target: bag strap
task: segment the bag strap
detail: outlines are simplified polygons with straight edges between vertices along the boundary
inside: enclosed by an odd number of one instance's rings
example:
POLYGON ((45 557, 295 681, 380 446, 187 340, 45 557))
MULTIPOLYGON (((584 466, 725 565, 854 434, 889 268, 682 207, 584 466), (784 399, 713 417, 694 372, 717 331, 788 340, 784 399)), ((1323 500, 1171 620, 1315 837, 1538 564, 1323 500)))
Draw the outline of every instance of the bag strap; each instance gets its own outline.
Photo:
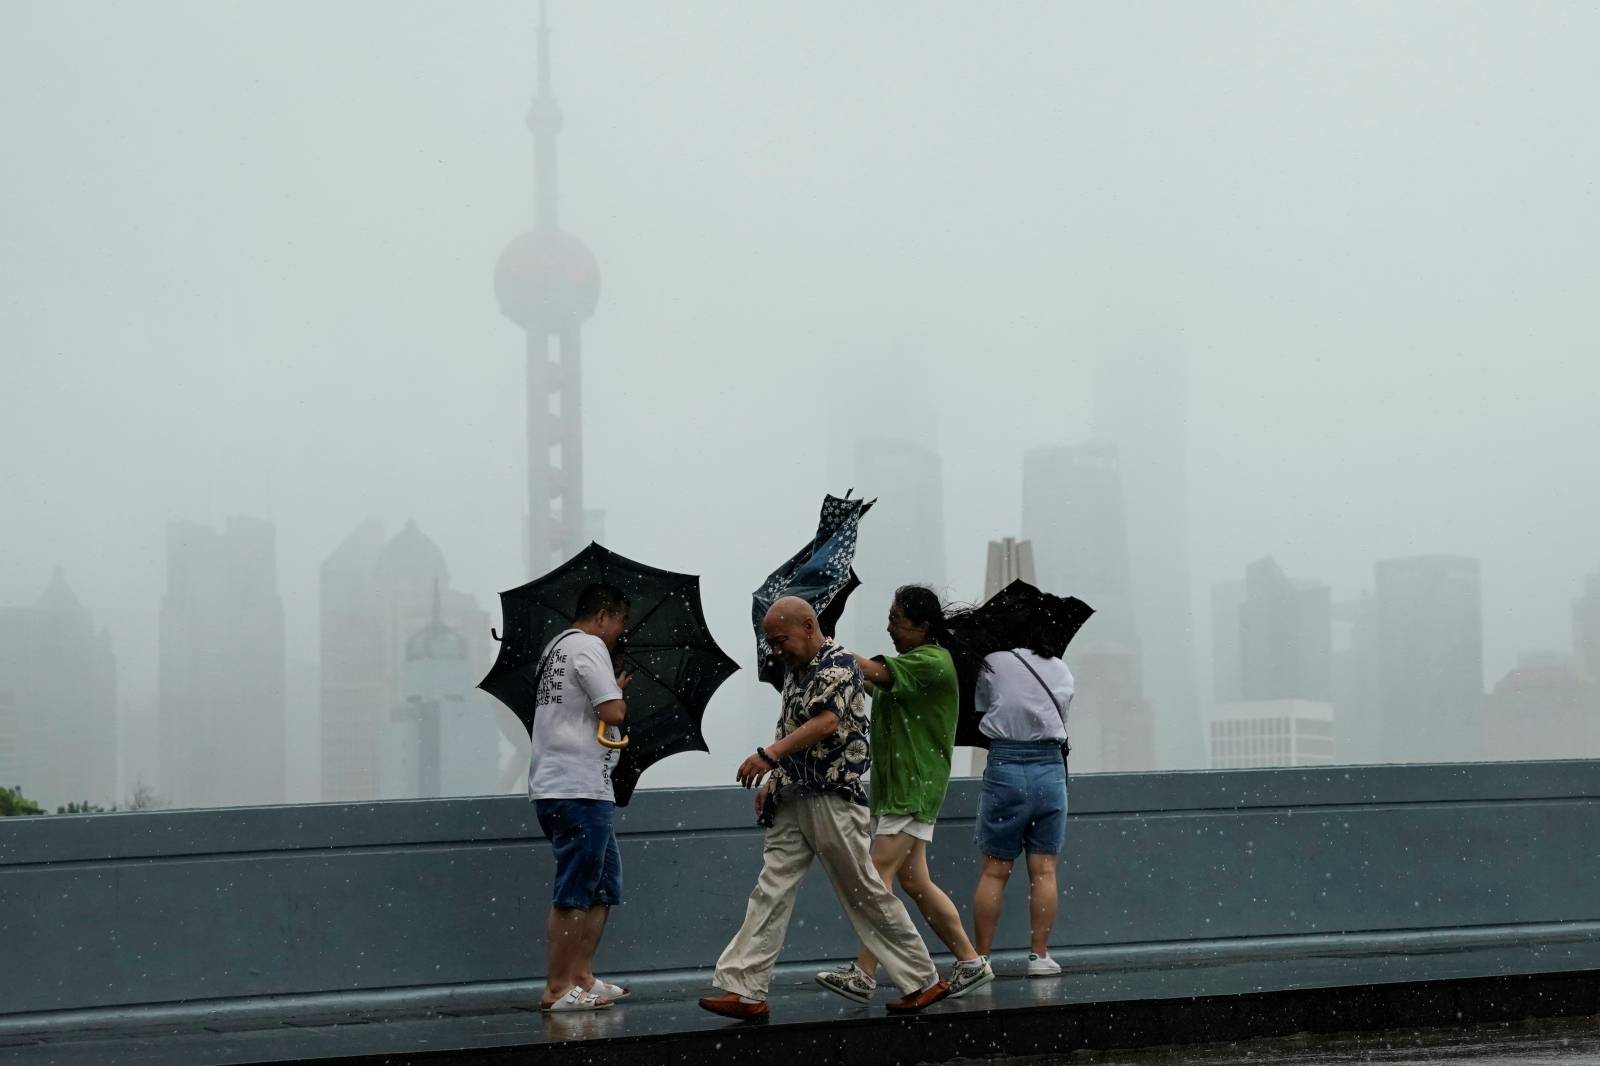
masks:
POLYGON ((568 629, 554 640, 536 669, 533 679, 533 687, 536 693, 543 674, 550 664, 560 643, 569 636, 582 631, 575 629, 568 629))
POLYGON ((1067 729, 1066 716, 1065 710, 1057 699, 1054 692, 1035 669, 1014 648, 1009 652, 1023 665, 1045 691, 1052 704, 1057 710, 1062 722, 1064 733, 1067 729))

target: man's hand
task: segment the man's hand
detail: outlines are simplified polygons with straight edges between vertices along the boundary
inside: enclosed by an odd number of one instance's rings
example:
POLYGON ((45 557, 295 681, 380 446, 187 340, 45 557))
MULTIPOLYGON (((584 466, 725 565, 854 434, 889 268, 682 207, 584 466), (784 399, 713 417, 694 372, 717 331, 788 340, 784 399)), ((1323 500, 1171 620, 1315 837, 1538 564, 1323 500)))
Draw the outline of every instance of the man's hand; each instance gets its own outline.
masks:
POLYGON ((755 791, 754 811, 757 819, 761 817, 766 800, 773 790, 774 782, 770 778, 755 791))
POLYGON ((771 767, 760 755, 753 753, 740 764, 735 777, 741 785, 748 788, 758 784, 763 776, 769 772, 771 767))
POLYGON ((620 690, 625 691, 631 682, 633 675, 632 671, 623 668, 616 676, 616 681, 620 690))

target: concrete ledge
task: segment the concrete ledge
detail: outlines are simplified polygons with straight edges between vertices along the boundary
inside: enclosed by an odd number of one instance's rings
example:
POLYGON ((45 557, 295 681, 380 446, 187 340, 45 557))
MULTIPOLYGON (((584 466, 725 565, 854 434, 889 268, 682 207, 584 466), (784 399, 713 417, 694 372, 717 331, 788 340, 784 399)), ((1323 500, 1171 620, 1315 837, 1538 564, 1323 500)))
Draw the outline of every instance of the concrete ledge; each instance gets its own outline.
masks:
MULTIPOLYGON (((44 863, 101 862, 401 846, 412 847, 461 842, 540 841, 530 805, 521 796, 492 797, 204 809, 0 819, 0 869, 44 863)), ((1600 797, 1600 760, 1077 775, 1070 780, 1073 816, 1143 814, 1151 817, 1223 811, 1256 811, 1475 802, 1593 800, 1600 797)), ((748 794, 741 789, 716 787, 641 792, 632 806, 618 812, 618 834, 637 837, 749 830, 748 794)), ((946 817, 975 809, 981 783, 972 778, 953 781, 945 806, 946 817)))
MULTIPOLYGON (((1286 989, 1298 980, 1348 984, 1339 967, 1363 951, 1375 952, 1390 980, 1423 980, 1582 968, 1600 912, 1600 761, 1087 776, 1073 778, 1061 915, 1053 950, 1114 993, 1121 971, 1155 974, 1202 966, 1214 979, 1280 962, 1286 989), (1472 957, 1503 967, 1459 972, 1419 965, 1472 957)), ((30 979, 8 988, 0 1018, 313 997, 402 997, 530 987, 539 975, 551 860, 523 799, 495 798, 0 820, 0 960, 30 979)), ((615 912, 599 963, 664 990, 711 963, 736 928, 759 865, 760 833, 750 822, 749 793, 731 788, 642 793, 619 821, 629 903, 615 912)), ((819 872, 803 887, 788 938, 789 954, 801 974, 854 953, 853 937, 819 872)), ((960 904, 969 899, 977 870, 970 834, 979 783, 961 780, 952 788, 930 858, 935 877, 960 904)), ((1015 879, 998 943, 1015 949, 1026 942, 1022 878, 1015 879)))

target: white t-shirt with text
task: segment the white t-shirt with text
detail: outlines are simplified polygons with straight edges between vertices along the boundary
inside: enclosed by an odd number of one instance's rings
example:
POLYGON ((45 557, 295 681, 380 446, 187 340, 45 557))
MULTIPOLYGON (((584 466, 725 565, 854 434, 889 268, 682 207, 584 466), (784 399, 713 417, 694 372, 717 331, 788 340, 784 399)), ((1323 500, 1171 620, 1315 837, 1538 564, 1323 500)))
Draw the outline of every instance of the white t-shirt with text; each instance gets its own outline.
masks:
POLYGON ((528 782, 529 799, 589 799, 614 801, 611 772, 620 752, 597 742, 595 706, 623 697, 612 670, 611 655, 603 639, 577 630, 567 630, 546 646, 539 660, 546 665, 539 677, 528 782))
POLYGON ((1026 649, 990 653, 983 659, 987 668, 980 672, 975 689, 975 708, 980 716, 979 729, 982 734, 993 739, 1017 741, 1060 741, 1067 738, 1064 720, 1074 693, 1074 678, 1061 658, 1043 658, 1026 649))

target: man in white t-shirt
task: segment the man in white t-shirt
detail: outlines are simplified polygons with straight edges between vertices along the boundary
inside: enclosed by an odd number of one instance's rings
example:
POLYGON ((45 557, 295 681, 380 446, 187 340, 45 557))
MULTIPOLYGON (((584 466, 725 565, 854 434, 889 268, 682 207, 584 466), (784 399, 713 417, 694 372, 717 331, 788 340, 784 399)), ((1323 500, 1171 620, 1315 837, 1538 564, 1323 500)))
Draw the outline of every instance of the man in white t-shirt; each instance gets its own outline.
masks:
POLYGON ((544 648, 536 670, 537 708, 534 720, 528 790, 542 831, 550 841, 556 866, 547 930, 549 959, 543 1010, 589 1010, 608 1007, 628 990, 596 978, 592 963, 611 907, 622 903, 621 859, 613 828, 614 800, 611 772, 619 751, 602 743, 597 735, 602 723, 613 735, 627 716, 623 693, 630 675, 613 673, 612 653, 627 626, 627 596, 610 585, 594 584, 580 594, 575 622, 544 648))

